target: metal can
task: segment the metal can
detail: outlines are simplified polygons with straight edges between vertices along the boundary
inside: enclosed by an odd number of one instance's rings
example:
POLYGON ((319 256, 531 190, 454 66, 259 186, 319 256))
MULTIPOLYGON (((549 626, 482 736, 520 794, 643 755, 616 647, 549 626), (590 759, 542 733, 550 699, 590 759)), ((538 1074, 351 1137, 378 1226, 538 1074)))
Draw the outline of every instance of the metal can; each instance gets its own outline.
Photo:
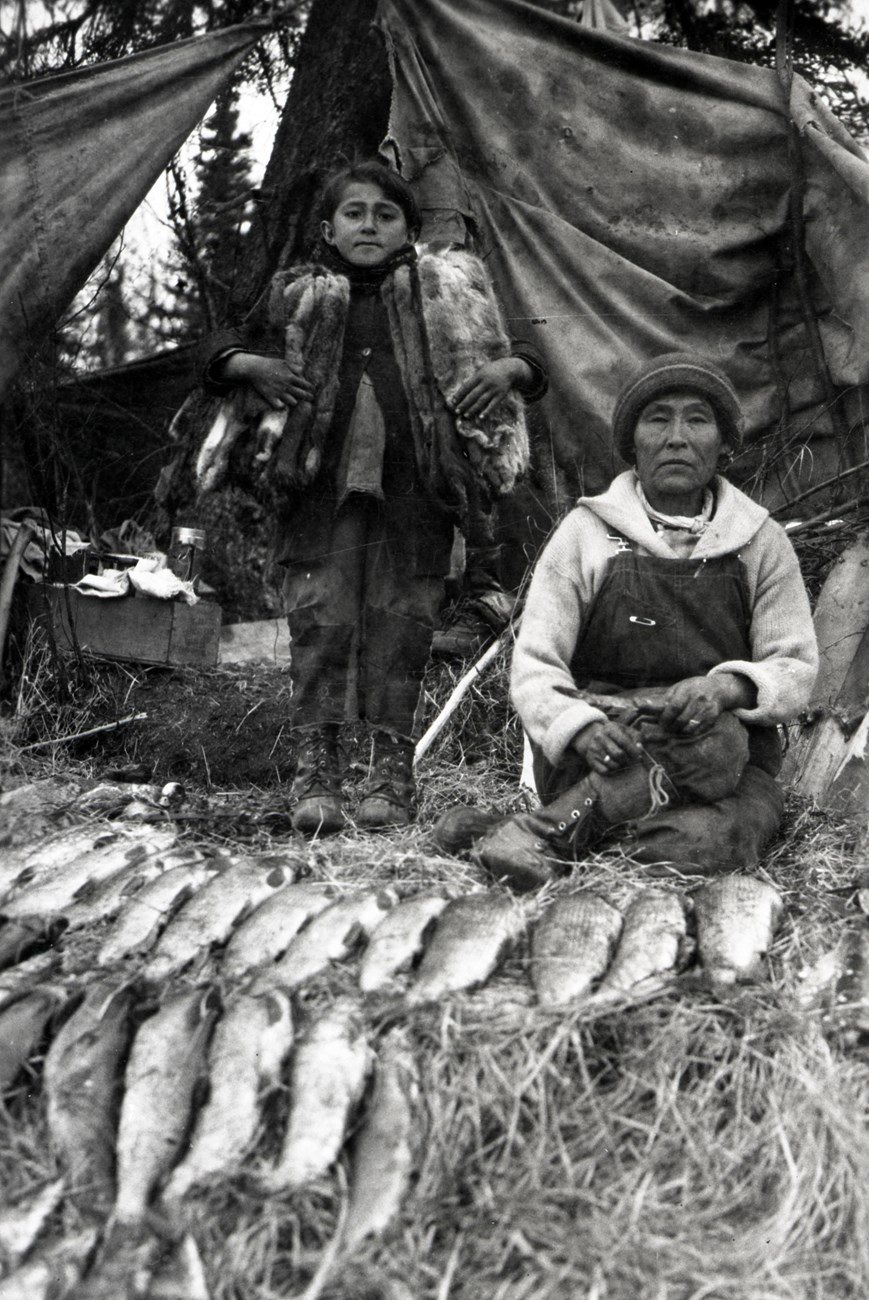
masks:
POLYGON ((199 576, 206 535, 204 530, 187 527, 177 527, 172 530, 170 546, 167 558, 168 567, 182 580, 192 582, 199 576))

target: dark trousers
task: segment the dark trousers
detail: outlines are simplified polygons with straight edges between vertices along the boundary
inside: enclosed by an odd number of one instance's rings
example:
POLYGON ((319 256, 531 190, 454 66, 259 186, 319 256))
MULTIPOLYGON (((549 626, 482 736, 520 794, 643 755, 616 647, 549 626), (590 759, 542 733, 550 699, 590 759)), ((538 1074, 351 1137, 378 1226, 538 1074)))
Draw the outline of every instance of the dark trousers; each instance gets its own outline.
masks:
POLYGON ((452 534, 452 521, 433 517, 421 502, 421 522, 438 531, 427 547, 428 563, 420 564, 406 533, 407 511, 402 509, 402 529, 390 515, 389 504, 368 496, 352 495, 333 516, 327 540, 316 555, 287 563, 283 588, 288 610, 295 726, 359 718, 403 736, 412 736, 423 676, 428 660, 434 627, 442 602, 452 534), (420 567, 438 572, 419 572, 420 567))

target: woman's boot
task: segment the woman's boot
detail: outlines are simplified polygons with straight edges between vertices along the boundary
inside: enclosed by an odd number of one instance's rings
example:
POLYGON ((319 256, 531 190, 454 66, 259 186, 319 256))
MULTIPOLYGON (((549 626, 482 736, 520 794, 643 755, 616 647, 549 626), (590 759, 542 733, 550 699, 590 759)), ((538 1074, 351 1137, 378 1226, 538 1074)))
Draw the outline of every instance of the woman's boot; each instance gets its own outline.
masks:
POLYGON ((503 820, 484 835, 475 845, 475 855, 494 877, 521 892, 537 889, 550 880, 566 873, 587 849, 595 844, 613 827, 648 816, 661 807, 677 805, 679 801, 676 790, 659 764, 644 761, 606 776, 592 772, 547 805, 533 812, 517 814, 503 820))
POLYGON ((413 774, 414 742, 410 738, 382 730, 374 731, 372 760, 356 820, 359 827, 366 830, 377 830, 409 824, 415 815, 414 802, 415 788, 413 774))
POLYGON ((293 828, 305 835, 326 835, 342 830, 346 823, 341 796, 337 741, 338 724, 329 723, 308 726, 297 729, 298 745, 296 774, 293 782, 292 793, 297 802, 292 817, 293 828))

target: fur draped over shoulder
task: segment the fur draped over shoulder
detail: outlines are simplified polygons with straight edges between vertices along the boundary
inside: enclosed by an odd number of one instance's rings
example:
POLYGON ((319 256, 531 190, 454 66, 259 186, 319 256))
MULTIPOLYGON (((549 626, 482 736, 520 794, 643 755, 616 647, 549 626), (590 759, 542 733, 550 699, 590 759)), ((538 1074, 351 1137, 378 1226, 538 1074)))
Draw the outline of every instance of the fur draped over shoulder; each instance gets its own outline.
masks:
MULTIPOLYGON (((477 257, 460 249, 434 252, 422 249, 416 262, 403 263, 385 278, 380 290, 388 311, 392 345, 409 404, 418 469, 430 495, 461 512, 467 505, 470 477, 493 494, 507 494, 528 465, 529 447, 522 400, 512 392, 485 418, 469 421, 454 415, 451 405, 461 385, 485 362, 510 355, 510 343, 487 271, 477 257)), ((286 358, 300 367, 313 386, 316 397, 285 412, 269 411, 246 384, 224 401, 199 453, 195 472, 202 491, 220 486, 227 472, 230 450, 242 434, 252 435, 261 479, 269 489, 305 487, 317 478, 334 414, 350 291, 349 278, 319 265, 304 265, 276 274, 270 286, 268 310, 271 327, 283 337, 286 358)))

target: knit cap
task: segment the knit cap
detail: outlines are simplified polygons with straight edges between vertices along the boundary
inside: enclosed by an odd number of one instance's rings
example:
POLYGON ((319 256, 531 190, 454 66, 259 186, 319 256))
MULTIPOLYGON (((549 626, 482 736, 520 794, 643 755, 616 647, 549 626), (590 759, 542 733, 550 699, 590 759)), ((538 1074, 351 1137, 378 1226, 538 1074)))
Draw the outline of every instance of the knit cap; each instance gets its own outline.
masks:
POLYGON ((613 441, 622 458, 632 464, 635 458, 633 445, 636 423, 643 408, 656 396, 679 389, 698 393, 710 403, 716 415, 723 440, 732 451, 737 450, 742 441, 743 418, 737 394, 731 382, 719 368, 704 358, 693 354, 671 353, 655 357, 637 370, 622 390, 617 400, 613 417, 613 441))

